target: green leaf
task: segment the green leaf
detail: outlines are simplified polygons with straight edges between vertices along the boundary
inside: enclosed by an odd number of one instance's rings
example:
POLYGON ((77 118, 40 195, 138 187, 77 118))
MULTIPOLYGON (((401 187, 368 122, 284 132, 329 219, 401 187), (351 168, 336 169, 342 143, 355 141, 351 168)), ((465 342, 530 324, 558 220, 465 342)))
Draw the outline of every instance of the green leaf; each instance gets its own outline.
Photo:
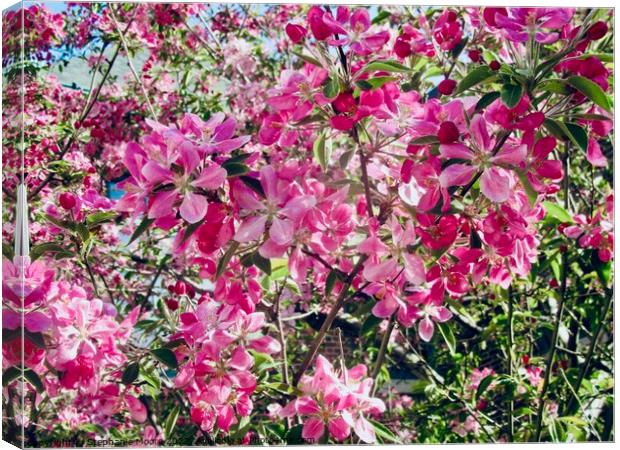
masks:
POLYGON ((3 371, 2 378, 2 385, 5 387, 9 384, 14 380, 21 376, 22 372, 20 368, 16 367, 11 367, 4 372, 3 371))
POLYGON ((318 60, 313 57, 296 51, 292 51, 291 53, 292 53, 303 60, 318 67, 322 67, 322 65, 318 60))
POLYGON ((75 223, 73 222, 62 220, 48 214, 45 215, 46 219, 47 220, 55 225, 60 228, 65 229, 72 231, 76 230, 75 229, 75 223))
POLYGON ((547 214, 551 217, 557 219, 561 223, 573 223, 573 219, 571 216, 564 208, 557 204, 549 201, 544 201, 543 206, 547 214))
POLYGON ((378 89, 387 83, 392 82, 398 79, 394 77, 384 76, 372 78, 365 80, 359 80, 355 82, 358 87, 362 90, 366 91, 374 89, 378 89))
POLYGON ((180 406, 176 405, 168 415, 165 422, 164 427, 164 437, 167 439, 171 439, 173 431, 176 425, 180 412, 180 406))
POLYGON ((531 184, 527 177, 526 173, 518 169, 515 173, 516 173, 524 189, 529 200, 530 206, 534 206, 538 198, 538 194, 531 184))
POLYGON ((324 172, 327 169, 331 155, 331 138, 328 143, 328 141, 326 138, 326 133, 323 131, 315 141, 313 145, 313 153, 315 158, 319 163, 324 172))
POLYGON ((456 353, 456 340, 451 328, 447 323, 441 323, 437 322, 436 325, 448 347, 450 353, 453 357, 456 353))
POLYGON ((195 223, 190 224, 185 228, 181 243, 182 245, 205 221, 204 217, 203 219, 202 219, 195 223))
POLYGON ((74 252, 67 249, 59 244, 51 242, 46 243, 38 244, 32 247, 30 252, 30 256, 33 261, 38 259, 46 253, 53 253, 55 258, 55 259, 59 259, 74 256, 74 252))
POLYGON ((142 234, 143 234, 154 221, 154 219, 150 219, 146 215, 138 226, 134 231, 127 245, 129 245, 133 242, 142 234))
POLYGON ((401 64, 397 61, 393 60, 379 60, 371 62, 365 66, 362 70, 362 72, 378 71, 382 71, 400 73, 407 73, 413 70, 401 64))
POLYGON ((299 445, 307 443, 302 437, 302 433, 303 425, 299 424, 294 426, 287 431, 285 438, 287 445, 299 445))
POLYGON ((474 86, 495 76, 495 72, 486 65, 477 67, 467 74, 460 82, 457 87, 455 94, 458 94, 474 86))
POLYGON ((497 99, 499 98, 501 94, 497 91, 493 91, 483 95, 477 103, 475 109, 476 112, 479 112, 483 110, 497 99))
POLYGON ((391 16, 390 12, 386 10, 382 10, 373 18, 371 23, 374 25, 378 24, 384 21, 391 16))
POLYGON ((495 375, 493 373, 492 375, 488 375, 488 376, 481 380, 478 386, 476 394, 476 400, 478 400, 491 384, 494 380, 495 379, 495 375))
POLYGON ((416 138, 411 141, 410 142, 411 145, 426 145, 439 144, 439 141, 437 136, 431 135, 426 135, 428 136, 423 136, 416 138))
POLYGON ((121 380, 125 385, 129 385, 133 383, 137 379, 139 372, 139 362, 133 362, 128 365, 123 372, 121 380))
POLYGON ((2 245, 2 253, 4 257, 11 261, 14 259, 14 251, 12 246, 8 244, 3 242, 2 245))
POLYGON ((265 198, 266 196, 259 180, 255 178, 248 176, 244 175, 239 177, 244 184, 257 193, 262 197, 265 198))
POLYGON ((604 262, 600 260, 598 255, 598 251, 592 251, 591 262, 596 272, 599 279, 603 286, 608 287, 610 283, 611 279, 611 273, 612 265, 611 261, 604 262))
POLYGON ((39 377, 34 371, 30 369, 26 369, 24 372, 24 375, 26 379, 38 392, 42 392, 45 391, 44 385, 40 378, 39 377))
POLYGON ((225 163, 221 166, 226 170, 227 174, 227 178, 231 178, 247 174, 249 170, 248 166, 242 163, 236 162, 229 163, 225 163))
POLYGON ((574 144, 581 148, 582 150, 587 152, 588 144, 588 137, 587 133, 584 128, 579 125, 572 123, 564 123, 565 128, 567 129, 569 134, 568 136, 574 144))
POLYGON ((567 79, 568 83, 597 105, 609 112, 611 112, 611 107, 607 96, 599 85, 592 81, 582 76, 572 76, 567 79))
POLYGON ((329 273, 326 279, 325 284, 325 296, 328 297, 331 293, 334 287, 336 282, 338 279, 338 273, 337 269, 332 269, 329 273))
POLYGON ((150 350, 151 354, 158 360, 170 368, 175 369, 179 366, 175 355, 170 349, 166 348, 160 348, 158 349, 150 350))
POLYGON ((383 424, 374 420, 368 419, 372 425, 375 431, 376 436, 384 442, 389 442, 399 444, 401 443, 399 439, 394 435, 392 431, 383 424))
POLYGON ((44 340, 43 334, 40 332, 32 332, 28 330, 24 330, 24 337, 26 338, 32 343, 39 348, 41 348, 45 349, 46 347, 44 340))
POLYGON ((232 240, 230 246, 218 262, 216 272, 216 279, 219 278, 226 269, 232 257, 236 251, 240 243, 232 240))
POLYGON ((119 215, 113 211, 99 211, 94 213, 87 216, 86 219, 86 223, 90 226, 98 225, 99 224, 110 221, 119 215))
POLYGON ((502 86, 501 93, 502 102, 510 109, 514 108, 519 102, 523 94, 523 89, 521 85, 515 84, 506 84, 502 86))
POLYGON ((271 275, 271 263, 270 259, 264 258, 258 251, 254 252, 254 253, 252 258, 255 265, 264 272, 268 275, 271 275))
POLYGON ((323 89, 323 93, 327 98, 332 99, 338 96, 340 88, 340 85, 338 80, 336 79, 328 78, 324 84, 323 89))
POLYGON ((384 320, 382 319, 377 317, 373 314, 369 314, 365 321, 364 321, 360 330, 360 336, 364 336, 373 330, 378 327, 378 325, 384 320))

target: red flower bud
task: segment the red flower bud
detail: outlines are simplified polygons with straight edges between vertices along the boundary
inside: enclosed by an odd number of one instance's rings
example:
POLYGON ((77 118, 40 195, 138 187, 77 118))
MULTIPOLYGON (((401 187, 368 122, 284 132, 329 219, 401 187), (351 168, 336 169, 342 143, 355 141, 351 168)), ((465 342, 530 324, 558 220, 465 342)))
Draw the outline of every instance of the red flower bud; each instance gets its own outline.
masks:
POLYGON ((180 280, 176 282, 174 292, 178 295, 185 295, 187 291, 186 286, 186 285, 182 280, 181 282, 180 280))
POLYGON ((396 40, 394 46, 394 53, 400 58, 404 58, 410 56, 413 52, 412 48, 409 42, 408 42, 400 35, 396 40))
POLYGON ((481 52, 480 51, 475 49, 472 49, 468 51, 468 55, 472 62, 476 62, 476 63, 480 61, 481 52))
POLYGON ((592 40, 598 40, 605 36, 608 31, 608 27, 606 23, 602 21, 598 21, 589 28, 587 32, 587 37, 592 40))
POLYGON ((62 193, 59 197, 59 203, 61 207, 67 210, 69 210, 75 207, 76 203, 76 199, 74 195, 70 193, 62 193))
POLYGON ((285 29, 287 35, 292 42, 296 44, 302 41, 307 33, 307 29, 299 25, 288 23, 285 29))
POLYGON ((499 70, 501 66, 499 62, 496 60, 494 60, 489 63, 489 67, 494 71, 498 71, 499 70))
POLYGON ((170 298, 165 300, 167 306, 171 311, 175 311, 177 310, 179 306, 179 302, 177 300, 170 298))
POLYGON ((445 79, 439 83, 438 88, 438 92, 443 95, 451 95, 454 91, 456 87, 457 83, 455 80, 449 79, 445 79))
POLYGON ((522 361, 524 365, 528 365, 529 363, 529 355, 523 355, 522 357, 522 361))
POLYGON ((447 121, 441 123, 438 134, 438 138, 441 144, 447 144, 456 142, 458 139, 460 134, 456 126, 453 122, 447 121))

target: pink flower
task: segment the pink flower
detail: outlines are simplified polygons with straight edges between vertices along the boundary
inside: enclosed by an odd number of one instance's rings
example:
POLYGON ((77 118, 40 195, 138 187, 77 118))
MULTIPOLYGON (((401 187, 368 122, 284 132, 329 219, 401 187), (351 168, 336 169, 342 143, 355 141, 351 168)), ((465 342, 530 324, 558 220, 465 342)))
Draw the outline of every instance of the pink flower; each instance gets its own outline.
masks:
POLYGON ((419 290, 410 296, 407 300, 413 305, 418 321, 418 333, 421 339, 426 342, 430 342, 434 333, 435 323, 442 323, 452 319, 452 314, 448 309, 443 306, 443 300, 432 295, 432 291, 419 290))
POLYGON ((447 51, 451 50, 462 40, 462 30, 460 22, 459 24, 457 13, 447 8, 436 21, 433 30, 433 35, 440 48, 447 51))
POLYGON ((322 439, 326 432, 337 441, 341 441, 348 437, 352 429, 364 443, 374 443, 376 439, 373 426, 366 418, 367 415, 382 413, 385 409, 384 403, 379 399, 370 397, 373 380, 369 378, 365 378, 366 370, 365 366, 360 365, 350 369, 345 369, 347 373, 338 375, 329 361, 321 355, 317 355, 314 376, 304 375, 300 383, 302 395, 280 410, 280 417, 286 417, 299 416, 304 417, 304 426, 302 430, 302 437, 309 442, 317 443, 322 439))
POLYGON ((531 34, 537 42, 544 44, 551 44, 557 41, 561 35, 556 31, 550 31, 560 29, 571 20, 575 12, 573 8, 508 8, 507 10, 502 8, 492 8, 494 14, 487 14, 485 9, 485 18, 492 19, 487 21, 488 25, 502 29, 508 39, 514 42, 524 43, 528 41, 531 34))
POLYGON ((480 188, 482 193, 492 201, 500 203, 507 200, 514 185, 513 179, 506 168, 515 168, 525 159, 527 150, 526 146, 505 144, 494 157, 491 152, 495 146, 495 139, 489 136, 486 122, 479 114, 471 120, 470 129, 472 137, 471 148, 459 143, 453 144, 440 144, 440 156, 449 159, 463 159, 471 162, 471 165, 459 163, 449 165, 442 172, 440 176, 440 182, 443 187, 458 186, 466 185, 472 180, 477 168, 483 172, 480 178, 480 188))
POLYGON ((276 172, 272 166, 266 166, 261 169, 260 176, 260 182, 265 195, 264 202, 259 201, 253 193, 246 189, 240 188, 236 191, 236 199, 246 216, 234 236, 235 240, 242 243, 258 240, 263 234, 267 225, 269 224, 269 238, 275 243, 282 246, 288 245, 292 242, 296 228, 309 210, 316 204, 316 199, 310 195, 301 195, 289 197, 289 190, 284 182, 278 179, 276 172))

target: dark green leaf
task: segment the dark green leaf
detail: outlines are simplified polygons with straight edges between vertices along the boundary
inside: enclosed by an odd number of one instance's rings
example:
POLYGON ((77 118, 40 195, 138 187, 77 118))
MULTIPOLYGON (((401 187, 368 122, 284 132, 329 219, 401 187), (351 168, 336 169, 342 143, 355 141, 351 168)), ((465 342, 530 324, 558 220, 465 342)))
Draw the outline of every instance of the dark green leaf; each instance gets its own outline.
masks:
POLYGON ((39 332, 32 332, 28 330, 24 330, 24 336, 37 347, 45 349, 46 348, 44 340, 43 334, 39 332))
POLYGON ((134 231, 128 243, 128 245, 129 245, 137 239, 141 234, 145 232, 148 228, 154 221, 154 219, 150 219, 146 215, 138 226, 134 231))
POLYGON ((178 363, 175 354, 170 349, 166 348, 161 348, 157 349, 151 350, 150 351, 156 359, 163 363, 167 366, 174 369, 178 368, 178 363))
POLYGON ((303 425, 299 424, 292 427, 286 434, 285 440, 288 445, 300 445, 306 443, 302 437, 302 433, 303 425))
POLYGON ((383 442, 388 442, 397 444, 401 443, 399 439, 394 435, 392 431, 383 424, 377 421, 369 419, 369 420, 373 427, 375 431, 376 436, 383 442))
POLYGON ((381 87, 387 83, 397 80, 395 77, 384 76, 380 77, 371 78, 366 80, 360 80, 356 81, 356 85, 362 90, 368 90, 377 89, 381 87))
POLYGON ((338 273, 337 269, 332 269, 329 273, 326 279, 325 284, 325 296, 328 297, 331 293, 334 287, 336 282, 338 279, 338 273))
POLYGON ((4 257, 11 261, 14 259, 14 253, 13 248, 12 246, 8 244, 3 242, 2 245, 2 253, 4 257))
POLYGON ((268 275, 271 275, 271 263, 270 259, 264 258, 257 250, 253 255, 253 261, 256 266, 268 275))
POLYGON ((216 279, 219 278, 226 269, 230 260, 236 251, 239 245, 239 243, 235 241, 232 241, 227 250, 218 262, 216 272, 216 279))
POLYGON ((386 10, 382 10, 373 18, 372 23, 374 25, 378 24, 384 21, 391 16, 390 12, 386 10))
POLYGON ((9 384, 14 380, 21 376, 22 372, 20 368, 16 367, 11 367, 4 372, 3 371, 2 380, 2 385, 5 387, 9 384))
POLYGON ((234 162, 226 164, 222 164, 222 167, 226 170, 228 179, 229 178, 235 177, 247 174, 249 170, 248 166, 242 163, 234 162))
POLYGON ((477 67, 467 74, 460 82, 457 87, 455 94, 458 94, 474 86, 495 76, 495 72, 486 65, 477 67))
POLYGON ((567 81, 570 85, 579 91, 597 105, 609 112, 611 112, 609 101, 607 96, 600 86, 594 82, 582 76, 572 76, 567 79, 567 81))
POLYGON ((139 362, 133 362, 128 365, 123 372, 121 380, 124 384, 129 385, 133 383, 137 379, 139 372, 139 362))
POLYGON ((531 184, 527 177, 526 173, 520 170, 515 171, 525 191, 528 198, 529 202, 532 207, 534 206, 538 198, 538 194, 531 184))
POLYGON ((180 412, 180 408, 177 404, 168 415, 165 422, 164 427, 164 437, 167 439, 171 439, 173 431, 176 425, 180 412))
POLYGON ((449 352, 453 357, 456 353, 456 340, 451 328, 449 324, 444 322, 445 323, 441 323, 437 322, 436 325, 448 347, 449 352))
POLYGON ((568 131, 568 136, 574 144, 581 148, 583 151, 587 151, 588 147, 588 137, 587 133, 584 128, 579 125, 572 123, 565 123, 564 125, 568 131))
POLYGON ((56 243, 50 242, 34 245, 31 249, 30 256, 33 261, 39 259, 43 254, 48 253, 53 253, 55 258, 58 259, 75 256, 73 252, 56 243))
POLYGON ((523 89, 521 85, 515 84, 506 84, 502 86, 501 93, 502 102, 510 109, 514 108, 519 102, 523 94, 523 89))
POLYGON ((331 155, 331 142, 329 146, 326 140, 325 131, 318 136, 313 145, 313 153, 315 158, 319 163, 321 167, 324 171, 327 169, 331 155))
POLYGON ((26 369, 24 372, 24 375, 27 380, 38 392, 42 392, 45 390, 44 385, 40 378, 39 377, 34 371, 30 369, 26 369))
POLYGON ((488 375, 488 376, 481 380, 478 386, 476 394, 476 400, 478 400, 491 384, 494 380, 495 379, 495 375, 491 374, 493 375, 488 375))
POLYGON ((493 91, 483 95, 477 103, 475 109, 478 112, 483 110, 497 99, 499 98, 501 94, 497 91, 493 91))
POLYGON ((422 136, 412 140, 410 143, 412 145, 424 145, 439 144, 439 141, 437 136, 432 135, 428 135, 426 136, 422 136))
POLYGON ((413 70, 401 64, 397 61, 391 60, 380 60, 378 61, 374 61, 366 65, 362 70, 362 72, 377 71, 382 71, 400 73, 407 73, 413 70))
POLYGON ((181 243, 182 244, 205 222, 204 218, 199 221, 195 223, 190 224, 185 228, 181 243))
POLYGON ((339 82, 337 79, 328 78, 325 83, 323 87, 323 93, 327 98, 332 99, 338 96, 340 87, 339 82))
POLYGON ((360 330, 360 336, 364 336, 376 328, 383 320, 383 319, 377 317, 370 313, 362 325, 361 329, 360 330))
POLYGON ((261 184, 259 180, 255 178, 248 176, 243 175, 239 177, 244 184, 264 198, 265 194, 261 184))

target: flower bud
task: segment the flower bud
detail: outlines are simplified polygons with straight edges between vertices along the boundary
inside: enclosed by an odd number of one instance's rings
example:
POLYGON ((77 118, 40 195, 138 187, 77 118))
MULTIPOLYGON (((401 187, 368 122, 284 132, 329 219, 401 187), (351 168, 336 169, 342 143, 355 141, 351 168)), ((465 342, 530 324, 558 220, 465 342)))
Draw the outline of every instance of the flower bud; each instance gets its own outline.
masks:
POLYGON ((444 79, 439 83, 438 88, 438 92, 443 95, 451 95, 454 91, 456 87, 457 83, 455 80, 449 79, 444 79))
POLYGON ((175 289, 174 290, 175 294, 180 295, 185 295, 187 291, 186 286, 186 285, 183 281, 179 280, 178 280, 175 285, 175 289))
POLYGON ((303 40, 307 33, 306 28, 296 24, 288 23, 285 29, 287 35, 291 41, 295 44, 299 43, 303 40))
POLYGON ((74 195, 66 192, 59 195, 59 203, 61 207, 67 210, 69 210, 75 207, 76 203, 76 199, 74 195))
POLYGON ((468 56, 471 60, 471 61, 476 63, 480 61, 481 52, 479 50, 475 49, 472 49, 468 51, 468 56))
POLYGON ((447 144, 456 142, 458 139, 460 134, 458 129, 454 123, 450 121, 446 121, 441 123, 438 134, 438 138, 441 144, 447 144))
POLYGON ((501 67, 499 62, 496 60, 494 60, 489 63, 489 67, 494 71, 498 71, 500 68, 501 67))
POLYGON ((608 27, 606 23, 602 21, 598 21, 589 28, 587 32, 587 37, 592 40, 598 40, 602 38, 606 35, 608 31, 608 27))

